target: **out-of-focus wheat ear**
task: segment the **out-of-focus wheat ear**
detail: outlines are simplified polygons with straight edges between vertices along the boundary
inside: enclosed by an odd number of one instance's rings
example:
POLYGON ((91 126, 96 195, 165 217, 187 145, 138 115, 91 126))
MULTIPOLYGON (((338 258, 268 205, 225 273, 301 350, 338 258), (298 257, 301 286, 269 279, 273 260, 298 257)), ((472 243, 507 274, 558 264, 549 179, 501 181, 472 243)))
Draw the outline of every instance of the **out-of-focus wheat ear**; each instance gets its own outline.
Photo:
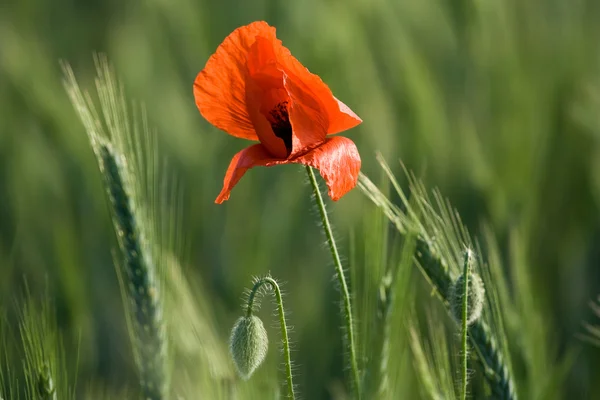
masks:
POLYGON ((48 295, 41 301, 34 300, 27 290, 26 297, 20 313, 19 331, 25 356, 23 363, 26 384, 25 388, 26 398, 31 399, 51 400, 64 399, 74 399, 75 395, 68 382, 65 354, 62 339, 57 328, 55 310, 52 302, 48 295))
POLYGON ((456 357, 455 346, 448 340, 445 326, 439 322, 441 316, 437 308, 431 307, 426 308, 425 312, 426 330, 422 330, 420 325, 425 322, 420 322, 414 306, 409 321, 410 346, 412 355, 412 362, 416 370, 419 383, 419 390, 425 398, 433 400, 453 400, 458 399, 455 387, 455 378, 454 374, 456 357))
POLYGON ((0 393, 0 400, 13 399, 18 400, 20 397, 18 383, 13 365, 12 342, 8 342, 9 334, 9 325, 3 310, 0 310, 0 393))
POLYGON ((104 400, 127 399, 134 399, 135 397, 134 393, 126 388, 122 388, 118 389, 106 386, 105 382, 101 384, 93 381, 93 382, 87 384, 83 392, 83 400, 104 400))
MULTIPOLYGON (((583 326, 586 332, 577 336, 584 341, 595 346, 600 347, 600 327, 599 325, 587 322, 583 322, 583 326)), ((600 318, 600 296, 598 296, 597 302, 593 301, 590 301, 589 306, 596 316, 600 318)))
MULTIPOLYGON (((193 280, 180 263, 172 254, 164 253, 162 261, 167 268, 168 275, 164 285, 165 309, 165 318, 171 339, 169 349, 173 358, 180 356, 203 367, 203 373, 207 378, 206 382, 196 376, 189 382, 195 386, 195 390, 200 390, 210 396, 217 398, 219 394, 208 391, 216 390, 214 383, 219 381, 230 382, 235 375, 226 348, 216 327, 213 305, 209 299, 207 287, 202 281, 193 280)), ((176 372, 184 370, 180 365, 174 365, 172 387, 185 385, 182 374, 176 372)))
POLYGON ((154 218, 158 204, 160 189, 157 180, 157 148, 154 135, 149 131, 146 119, 135 113, 135 109, 130 113, 122 85, 118 81, 105 56, 97 55, 95 59, 97 68, 96 89, 100 107, 98 112, 91 96, 81 91, 70 67, 63 63, 65 88, 84 126, 103 175, 119 247, 119 254, 116 258, 117 272, 121 288, 132 346, 144 399, 154 400, 167 398, 169 387, 169 371, 166 327, 163 316, 163 296, 160 285, 164 277, 164 268, 160 268, 159 247, 158 239, 161 221, 154 218))
POLYGON ((131 199, 127 192, 124 179, 125 169, 124 158, 108 144, 100 144, 99 151, 101 170, 104 176, 113 215, 114 227, 117 235, 122 261, 118 270, 122 290, 129 302, 130 313, 128 317, 134 352, 140 376, 140 383, 144 399, 157 400, 166 398, 167 382, 166 361, 167 342, 156 270, 150 247, 144 236, 131 199))
POLYGON ((406 320, 409 313, 407 295, 410 291, 408 287, 411 275, 410 268, 415 248, 415 238, 409 235, 404 238, 401 254, 397 262, 389 266, 380 283, 377 304, 377 316, 380 339, 375 341, 378 346, 377 350, 378 370, 375 391, 377 398, 393 398, 394 390, 391 385, 395 379, 389 379, 393 375, 390 365, 390 357, 392 353, 392 335, 399 335, 397 331, 392 331, 392 314, 400 315, 401 320, 406 320))
POLYGON ((57 400, 57 395, 56 388, 50 372, 49 366, 46 364, 40 368, 38 373, 37 392, 38 395, 41 400, 57 400))

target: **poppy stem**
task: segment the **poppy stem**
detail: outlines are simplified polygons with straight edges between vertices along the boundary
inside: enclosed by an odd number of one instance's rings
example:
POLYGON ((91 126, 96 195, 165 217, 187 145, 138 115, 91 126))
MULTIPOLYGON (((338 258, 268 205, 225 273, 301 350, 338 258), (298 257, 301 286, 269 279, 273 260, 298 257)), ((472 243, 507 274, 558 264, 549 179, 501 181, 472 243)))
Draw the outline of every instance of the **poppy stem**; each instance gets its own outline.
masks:
POLYGON ((344 314, 346 326, 347 342, 353 381, 353 387, 356 399, 361 399, 361 384, 358 366, 356 359, 355 342, 353 326, 353 317, 349 291, 338 250, 335 241, 323 199, 314 172, 310 166, 306 166, 306 170, 314 192, 315 198, 320 214, 324 231, 329 245, 336 270, 336 274, 342 295, 344 314))
POLYGON ((462 350, 461 356, 462 360, 461 371, 462 384, 461 399, 466 400, 467 396, 468 382, 468 349, 467 345, 468 331, 468 325, 467 321, 468 317, 469 295, 469 285, 471 257, 468 250, 465 255, 463 273, 464 279, 462 303, 462 311, 461 352, 462 350))
POLYGON ((280 326, 281 331, 283 352, 284 353, 285 369, 288 392, 288 398, 294 400, 295 398, 290 350, 290 344, 287 325, 285 317, 285 313, 283 305, 282 295, 278 284, 275 279, 271 278, 269 275, 256 281, 250 293, 247 310, 247 317, 252 316, 254 305, 255 296, 261 286, 267 284, 271 287, 275 295, 278 309, 280 326))

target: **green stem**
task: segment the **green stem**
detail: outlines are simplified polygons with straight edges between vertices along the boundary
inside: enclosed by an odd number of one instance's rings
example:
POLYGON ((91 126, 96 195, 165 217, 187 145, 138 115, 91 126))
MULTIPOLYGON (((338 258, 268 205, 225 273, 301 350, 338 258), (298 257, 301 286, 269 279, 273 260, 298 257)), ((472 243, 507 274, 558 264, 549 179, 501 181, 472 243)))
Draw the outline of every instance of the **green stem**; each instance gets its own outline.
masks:
POLYGON ((314 192, 315 198, 321 217, 323 226, 332 255, 336 270, 336 274, 340 288, 343 301, 343 305, 346 327, 348 351, 350 358, 351 369, 353 377, 353 387, 356 399, 360 399, 361 395, 361 385, 358 366, 356 359, 355 344, 353 325, 353 318, 349 291, 344 274, 340 257, 337 249, 324 203, 315 175, 310 166, 306 166, 306 170, 314 192))
POLYGON ((278 307, 279 316, 282 339, 286 371, 286 376, 288 392, 288 399, 295 399, 295 398, 290 350, 288 332, 281 292, 276 280, 267 276, 257 281, 251 291, 248 301, 247 316, 249 317, 252 315, 255 296, 259 288, 264 284, 270 285, 275 294, 278 307))
POLYGON ((470 270, 470 253, 468 249, 465 256, 463 271, 463 277, 464 275, 463 283, 462 312, 462 341, 461 345, 462 355, 462 391, 461 395, 462 400, 466 400, 467 394, 468 379, 467 374, 467 365, 468 357, 467 348, 468 326, 467 322, 468 316, 468 289, 470 270))

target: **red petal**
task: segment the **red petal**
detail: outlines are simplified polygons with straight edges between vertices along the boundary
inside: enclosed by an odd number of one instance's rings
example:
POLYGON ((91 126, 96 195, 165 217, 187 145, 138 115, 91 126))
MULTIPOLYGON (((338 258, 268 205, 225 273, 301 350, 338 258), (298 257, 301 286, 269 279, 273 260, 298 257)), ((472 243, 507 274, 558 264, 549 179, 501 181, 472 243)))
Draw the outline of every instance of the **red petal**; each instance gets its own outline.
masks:
POLYGON ((229 199, 231 191, 246 172, 248 170, 256 166, 262 166, 275 165, 271 163, 277 161, 269 153, 267 149, 261 144, 256 144, 240 151, 233 157, 226 173, 222 190, 214 202, 220 204, 229 199))
POLYGON ((357 149, 353 141, 344 137, 339 136, 328 138, 325 143, 311 151, 290 161, 294 163, 298 163, 311 166, 319 170, 328 187, 328 195, 335 201, 339 200, 345 194, 356 186, 361 165, 361 160, 357 149))
POLYGON ((234 136, 251 140, 258 140, 255 130, 246 106, 246 79, 247 69, 246 65, 248 53, 257 36, 261 36, 270 40, 275 40, 275 28, 271 27, 265 22, 259 21, 237 29, 228 36, 209 59, 205 67, 198 75, 194 83, 194 95, 199 111, 210 123, 234 136))
POLYGON ((332 103, 327 103, 327 109, 330 121, 328 132, 328 134, 335 134, 352 128, 358 125, 362 122, 362 119, 355 114, 349 107, 332 95, 335 100, 337 107, 332 103))
POLYGON ((296 59, 287 48, 280 46, 276 51, 278 50, 278 60, 283 67, 284 71, 288 76, 292 76, 294 81, 301 81, 312 93, 314 98, 318 100, 322 105, 322 111, 325 115, 324 118, 328 123, 326 130, 328 134, 335 134, 354 127, 363 122, 350 108, 340 101, 334 96, 329 88, 321 79, 318 75, 313 74, 296 59))
POLYGON ((322 144, 326 138, 328 125, 327 114, 320 102, 308 86, 304 82, 286 74, 284 77, 284 85, 290 97, 289 118, 292 128, 292 150, 290 157, 303 153, 322 144))
POLYGON ((258 37, 248 53, 248 78, 246 82, 246 98, 250 117, 260 141, 272 155, 282 159, 286 158, 288 154, 283 140, 277 137, 273 131, 270 123, 266 117, 277 104, 287 100, 288 96, 284 89, 283 82, 283 73, 278 69, 275 53, 274 55, 272 41, 263 37, 258 37))
POLYGON ((229 199, 231 191, 247 171, 256 166, 263 166, 267 167, 293 163, 307 165, 319 170, 328 187, 328 194, 334 201, 338 200, 350 190, 356 186, 361 165, 360 157, 356 146, 350 139, 340 136, 329 138, 320 146, 296 158, 283 160, 274 158, 262 144, 253 145, 238 152, 231 161, 225 176, 222 190, 214 202, 220 204, 229 199))
POLYGON ((278 103, 288 102, 289 121, 292 127, 292 150, 289 157, 293 158, 296 154, 303 153, 323 143, 328 128, 327 113, 308 85, 294 76, 288 76, 284 74, 282 65, 278 63, 276 50, 284 48, 279 40, 258 37, 249 52, 248 61, 249 78, 247 82, 247 103, 251 118, 256 128, 261 143, 268 149, 270 153, 279 158, 286 158, 288 155, 283 141, 275 135, 267 121, 265 115, 269 114, 278 103))

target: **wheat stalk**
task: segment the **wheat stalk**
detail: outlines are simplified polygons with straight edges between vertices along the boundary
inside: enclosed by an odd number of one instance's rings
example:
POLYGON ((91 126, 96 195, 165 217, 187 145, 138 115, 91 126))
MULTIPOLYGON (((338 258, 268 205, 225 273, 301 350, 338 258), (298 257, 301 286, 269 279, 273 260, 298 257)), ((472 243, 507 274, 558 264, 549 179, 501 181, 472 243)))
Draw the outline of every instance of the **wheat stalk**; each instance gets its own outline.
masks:
MULTIPOLYGON (((434 203, 431 202, 422 184, 412 175, 408 173, 413 201, 409 201, 386 163, 380 157, 380 164, 400 197, 403 209, 392 203, 363 173, 359 178, 359 187, 384 213, 399 232, 405 235, 414 234, 418 235, 415 258, 421 270, 449 311, 449 298, 450 288, 454 280, 451 271, 458 275, 458 264, 462 257, 464 249, 472 247, 470 238, 459 217, 438 192, 434 192, 434 203)), ((517 399, 509 367, 497 344, 497 340, 484 319, 478 319, 468 329, 469 339, 484 369, 486 377, 495 395, 503 399, 517 399)))
POLYGON ((157 400, 167 398, 169 384, 166 328, 163 316, 162 273, 158 266, 157 245, 153 239, 157 238, 156 223, 147 211, 152 210, 155 205, 154 181, 156 148, 148 131, 146 120, 142 120, 140 129, 135 118, 131 122, 122 88, 118 83, 105 57, 97 56, 96 61, 98 76, 96 80, 96 87, 100 101, 101 119, 90 96, 81 92, 72 71, 68 65, 64 65, 65 79, 64 83, 71 100, 85 127, 104 179, 120 253, 116 258, 117 270, 125 305, 127 320, 140 381, 141 389, 144 399, 157 400))

